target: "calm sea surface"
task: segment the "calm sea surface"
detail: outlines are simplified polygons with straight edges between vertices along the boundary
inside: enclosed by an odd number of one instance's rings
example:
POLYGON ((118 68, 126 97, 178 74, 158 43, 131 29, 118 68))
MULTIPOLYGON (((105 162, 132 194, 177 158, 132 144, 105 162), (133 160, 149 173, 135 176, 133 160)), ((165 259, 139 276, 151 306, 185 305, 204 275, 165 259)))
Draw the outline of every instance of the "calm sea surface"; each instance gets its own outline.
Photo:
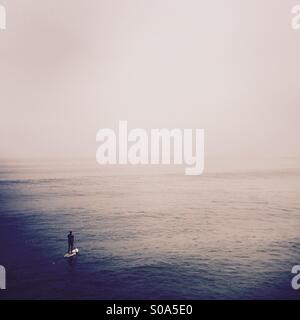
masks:
POLYGON ((264 171, 207 173, 199 177, 185 177, 182 170, 173 171, 163 169, 119 168, 91 168, 73 164, 59 165, 26 161, 13 163, 2 161, 0 171, 0 265, 5 265, 7 272, 7 291, 0 291, 0 298, 56 299, 243 299, 300 298, 300 291, 294 291, 291 287, 291 266, 300 263, 300 170, 294 169, 264 171), (73 230, 80 253, 74 260, 63 259, 67 247, 66 237, 69 230, 73 230))

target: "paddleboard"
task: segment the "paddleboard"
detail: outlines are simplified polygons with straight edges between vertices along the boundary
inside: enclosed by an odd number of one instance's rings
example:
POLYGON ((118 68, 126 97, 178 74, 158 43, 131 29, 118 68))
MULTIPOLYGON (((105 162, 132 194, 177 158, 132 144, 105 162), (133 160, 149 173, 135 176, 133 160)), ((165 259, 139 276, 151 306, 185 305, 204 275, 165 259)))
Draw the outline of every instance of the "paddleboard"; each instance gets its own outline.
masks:
POLYGON ((80 249, 76 248, 74 249, 73 249, 71 253, 66 253, 64 256, 64 258, 68 258, 76 256, 78 254, 79 250, 80 249))

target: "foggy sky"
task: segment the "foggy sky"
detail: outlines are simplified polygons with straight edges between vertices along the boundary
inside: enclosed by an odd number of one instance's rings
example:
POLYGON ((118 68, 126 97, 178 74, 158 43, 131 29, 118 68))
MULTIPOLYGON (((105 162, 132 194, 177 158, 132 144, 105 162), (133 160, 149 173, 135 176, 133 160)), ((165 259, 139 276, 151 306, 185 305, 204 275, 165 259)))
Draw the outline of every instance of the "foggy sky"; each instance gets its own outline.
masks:
POLYGON ((292 6, 296 4, 294 0, 116 0, 0 0, 7 10, 7 30, 0 33, 0 157, 95 157, 97 131, 103 127, 116 128, 119 120, 128 120, 129 128, 204 128, 206 135, 206 156, 233 157, 285 157, 300 156, 299 140, 300 136, 300 31, 293 31, 290 26, 292 6))

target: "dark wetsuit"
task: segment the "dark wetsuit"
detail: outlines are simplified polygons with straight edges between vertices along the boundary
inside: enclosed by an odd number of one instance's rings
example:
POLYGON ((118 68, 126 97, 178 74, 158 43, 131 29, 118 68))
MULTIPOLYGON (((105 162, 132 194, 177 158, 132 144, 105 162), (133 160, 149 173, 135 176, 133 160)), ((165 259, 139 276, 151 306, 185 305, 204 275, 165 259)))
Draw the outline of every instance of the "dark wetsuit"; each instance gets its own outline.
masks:
POLYGON ((68 233, 68 252, 71 253, 73 251, 74 247, 74 235, 70 233, 69 235, 68 233))

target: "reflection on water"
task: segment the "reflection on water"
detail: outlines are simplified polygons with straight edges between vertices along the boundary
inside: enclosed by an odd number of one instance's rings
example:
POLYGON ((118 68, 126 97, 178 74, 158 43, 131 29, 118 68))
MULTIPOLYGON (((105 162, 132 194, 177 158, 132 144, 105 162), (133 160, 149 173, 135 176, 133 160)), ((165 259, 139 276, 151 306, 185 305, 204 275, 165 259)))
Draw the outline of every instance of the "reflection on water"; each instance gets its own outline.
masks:
POLYGON ((143 169, 103 169, 99 170, 55 167, 28 163, 18 166, 2 166, 0 178, 0 264, 6 265, 9 275, 6 297, 39 298, 107 299, 136 298, 146 299, 175 298, 203 299, 208 298, 299 298, 299 294, 290 287, 292 265, 300 264, 300 172, 296 170, 240 173, 210 173, 200 177, 188 177, 183 175, 180 169, 176 172, 155 169, 143 173, 143 169), (69 230, 73 230, 80 253, 75 259, 62 258, 67 249, 66 237, 69 230))

